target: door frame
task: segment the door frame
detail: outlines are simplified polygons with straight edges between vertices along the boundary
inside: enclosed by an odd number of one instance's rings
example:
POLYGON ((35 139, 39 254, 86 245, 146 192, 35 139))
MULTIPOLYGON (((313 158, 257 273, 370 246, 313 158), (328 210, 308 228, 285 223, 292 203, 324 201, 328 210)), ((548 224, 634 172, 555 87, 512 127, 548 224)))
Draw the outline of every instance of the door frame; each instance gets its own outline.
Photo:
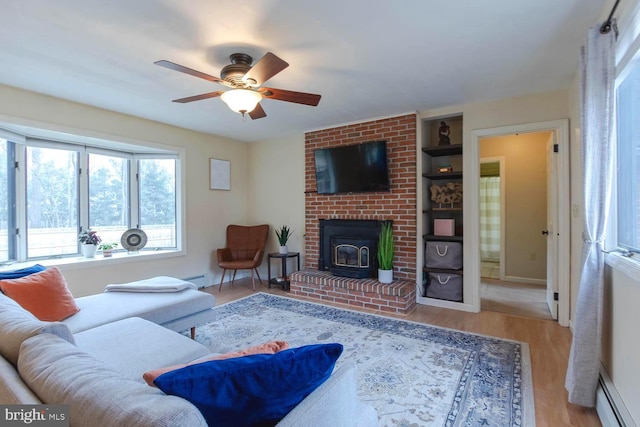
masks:
POLYGON ((558 302, 555 297, 558 287, 558 263, 554 262, 548 262, 549 259, 556 259, 558 255, 558 188, 558 157, 554 149, 554 144, 557 144, 556 136, 553 132, 547 142, 546 151, 546 159, 547 169, 546 173, 547 181, 547 213, 546 217, 547 265, 546 301, 552 318, 558 320, 558 302))
MULTIPOLYGON (((558 156, 558 251, 557 266, 559 286, 558 315, 558 323, 562 326, 569 327, 570 295, 570 180, 569 159, 569 124, 568 119, 529 123, 475 130, 471 131, 471 144, 464 151, 464 157, 463 174, 468 178, 464 180, 465 204, 464 214, 465 234, 465 248, 478 248, 480 243, 479 234, 479 180, 470 177, 479 177, 480 159, 480 138, 522 133, 550 131, 555 133, 559 151, 558 156)), ((478 250, 465 250, 465 264, 464 269, 472 274, 465 274, 465 281, 470 280, 468 287, 472 293, 471 304, 474 312, 480 312, 481 307, 480 286, 480 255, 478 250)))

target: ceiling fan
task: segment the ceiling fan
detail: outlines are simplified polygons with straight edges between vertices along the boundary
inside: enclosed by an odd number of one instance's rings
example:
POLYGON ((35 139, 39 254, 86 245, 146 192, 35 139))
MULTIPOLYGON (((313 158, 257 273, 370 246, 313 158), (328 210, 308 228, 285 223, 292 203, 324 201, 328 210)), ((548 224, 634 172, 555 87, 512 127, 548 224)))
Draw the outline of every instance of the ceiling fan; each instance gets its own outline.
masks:
POLYGON ((272 53, 268 51, 259 61, 252 66, 253 59, 250 55, 242 53, 235 53, 230 55, 231 64, 225 66, 220 72, 221 78, 212 76, 190 68, 165 60, 157 60, 154 64, 173 70, 181 72, 232 88, 226 91, 217 91, 173 100, 173 102, 186 103, 211 98, 219 97, 228 105, 230 109, 243 115, 247 114, 254 120, 267 116, 259 102, 263 99, 271 99, 313 106, 317 106, 320 100, 321 95, 286 90, 260 86, 290 65, 272 53))

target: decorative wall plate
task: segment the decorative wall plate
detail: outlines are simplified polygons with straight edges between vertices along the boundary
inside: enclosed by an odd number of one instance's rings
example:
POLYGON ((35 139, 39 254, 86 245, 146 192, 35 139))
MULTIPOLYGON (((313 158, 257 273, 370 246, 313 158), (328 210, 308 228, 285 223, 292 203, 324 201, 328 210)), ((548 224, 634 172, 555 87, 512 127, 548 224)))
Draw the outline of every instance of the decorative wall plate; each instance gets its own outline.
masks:
POLYGON ((121 242, 122 246, 129 251, 137 251, 141 249, 146 245, 147 241, 147 235, 143 230, 134 228, 128 230, 124 232, 121 238, 121 242))

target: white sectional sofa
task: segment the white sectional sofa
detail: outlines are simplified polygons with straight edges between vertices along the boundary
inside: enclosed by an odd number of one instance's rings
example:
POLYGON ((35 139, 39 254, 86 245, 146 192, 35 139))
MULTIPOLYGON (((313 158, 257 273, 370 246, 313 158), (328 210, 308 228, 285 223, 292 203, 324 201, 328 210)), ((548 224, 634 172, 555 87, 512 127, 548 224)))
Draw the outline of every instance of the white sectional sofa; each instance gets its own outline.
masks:
POLYGON ((76 333, 115 321, 131 317, 139 317, 177 332, 184 331, 215 319, 215 313, 213 309, 215 305, 215 296, 192 289, 186 289, 179 292, 156 292, 152 293, 136 292, 107 292, 74 299, 81 311, 63 321, 70 329, 72 333, 76 333))
MULTIPOLYGON (((175 293, 157 294, 114 292, 77 299, 80 311, 63 322, 42 322, 0 292, 0 397, 0 404, 69 404, 70 426, 125 426, 129 427, 184 426, 207 426, 206 422, 198 409, 185 399, 168 395, 144 383, 142 374, 150 370, 190 362, 211 354, 206 347, 172 330, 187 330, 209 315, 215 299, 210 295, 194 290, 175 293), (193 292, 206 298, 188 295, 193 292)), ((357 399, 355 366, 348 364, 336 370, 329 379, 297 405, 277 426, 299 426, 377 426, 377 414, 373 408, 364 404, 357 399)))

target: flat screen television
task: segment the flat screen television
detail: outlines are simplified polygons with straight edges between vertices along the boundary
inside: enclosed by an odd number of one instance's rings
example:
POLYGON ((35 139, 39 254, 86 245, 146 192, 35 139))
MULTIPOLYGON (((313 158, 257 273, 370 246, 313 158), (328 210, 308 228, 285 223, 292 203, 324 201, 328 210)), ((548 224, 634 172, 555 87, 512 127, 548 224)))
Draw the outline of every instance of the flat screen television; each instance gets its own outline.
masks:
POLYGON ((326 194, 389 191, 389 186, 386 141, 382 140, 353 145, 342 146, 315 150, 314 155, 317 190, 318 194, 326 194))

